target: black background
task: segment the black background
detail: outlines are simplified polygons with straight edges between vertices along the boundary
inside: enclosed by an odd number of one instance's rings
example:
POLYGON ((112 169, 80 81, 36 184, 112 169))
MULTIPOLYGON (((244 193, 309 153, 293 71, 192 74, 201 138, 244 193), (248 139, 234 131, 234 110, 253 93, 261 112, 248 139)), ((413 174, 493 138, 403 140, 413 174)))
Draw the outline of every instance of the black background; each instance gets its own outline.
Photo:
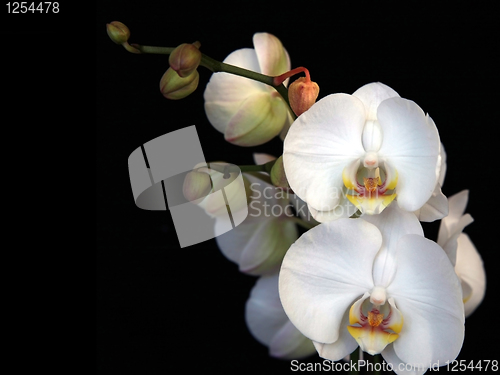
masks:
MULTIPOLYGON (((498 42, 491 9, 462 7, 454 3, 453 8, 423 7, 418 3, 382 7, 381 2, 359 3, 349 7, 333 2, 331 8, 314 3, 251 3, 139 1, 103 1, 98 4, 96 24, 96 154, 97 370, 99 374, 163 374, 176 368, 203 372, 272 374, 290 372, 290 362, 269 358, 266 348, 253 339, 244 322, 244 305, 256 278, 242 274, 217 248, 214 240, 180 249, 169 212, 143 211, 135 206, 129 181, 127 159, 137 147, 163 134, 195 124, 207 161, 224 160, 237 164, 252 164, 252 152, 265 152, 278 156, 282 153, 282 142, 276 139, 265 145, 253 148, 243 148, 228 144, 207 120, 203 108, 203 90, 212 73, 201 67, 199 89, 185 100, 169 101, 159 93, 159 80, 168 66, 168 55, 132 55, 108 39, 105 24, 114 20, 124 22, 131 30, 130 42, 147 45, 172 46, 200 40, 202 52, 220 61, 237 48, 252 47, 252 33, 266 31, 278 36, 291 56, 292 67, 306 66, 320 87, 320 98, 334 92, 351 93, 366 83, 380 81, 395 89, 402 97, 413 100, 435 120, 448 156, 448 169, 443 191, 448 197, 464 189, 470 189, 468 211, 476 221, 465 229, 485 261, 488 283, 485 301, 466 322, 465 342, 457 360, 474 361, 498 359, 498 353, 489 343, 490 337, 498 335, 496 254, 498 250, 496 215, 487 216, 497 209, 498 182, 498 99, 494 81, 498 64, 498 42)), ((423 226, 430 239, 436 239, 437 227, 436 223, 423 226)), ((321 358, 315 355, 304 362, 320 362, 321 358)))

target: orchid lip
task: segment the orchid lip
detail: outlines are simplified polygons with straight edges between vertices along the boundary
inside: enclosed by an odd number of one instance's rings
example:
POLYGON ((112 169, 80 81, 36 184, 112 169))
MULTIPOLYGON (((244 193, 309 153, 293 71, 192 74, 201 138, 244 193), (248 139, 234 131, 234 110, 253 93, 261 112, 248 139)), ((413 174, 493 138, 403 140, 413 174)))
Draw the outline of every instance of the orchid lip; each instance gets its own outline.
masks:
POLYGON ((352 305, 349 314, 349 321, 350 325, 347 328, 349 332, 358 343, 362 350, 372 355, 380 353, 384 350, 387 345, 393 342, 398 338, 402 328, 403 322, 403 318, 400 312, 395 306, 393 298, 388 299, 389 304, 385 304, 386 300, 386 292, 384 287, 376 286, 370 293, 366 293, 357 301, 352 305))

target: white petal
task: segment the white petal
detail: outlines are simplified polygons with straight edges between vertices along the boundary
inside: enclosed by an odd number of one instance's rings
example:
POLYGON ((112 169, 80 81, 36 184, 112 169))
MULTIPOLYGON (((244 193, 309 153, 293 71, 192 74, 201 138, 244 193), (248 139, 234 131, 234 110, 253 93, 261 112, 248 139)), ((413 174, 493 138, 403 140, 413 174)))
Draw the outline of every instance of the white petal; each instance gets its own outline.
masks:
POLYGON ((397 256, 398 244, 401 237, 408 234, 416 234, 422 236, 424 235, 421 224, 413 213, 404 211, 394 204, 388 207, 380 215, 365 215, 361 218, 373 224, 382 232, 383 244, 375 260, 373 268, 373 279, 375 285, 380 286, 387 287, 392 280, 396 271, 397 261, 397 256))
POLYGON ((268 154, 262 153, 254 153, 253 156, 254 161, 256 165, 261 165, 276 159, 276 157, 268 154))
POLYGON ((340 326, 340 332, 339 339, 333 343, 329 344, 321 343, 317 342, 313 342, 316 349, 320 357, 334 361, 340 360, 354 351, 358 347, 358 343, 356 341, 351 335, 347 329, 347 327, 349 324, 349 311, 346 311, 342 319, 340 326))
POLYGON ((457 193, 452 196, 448 198, 449 212, 447 217, 443 218, 440 225, 438 236, 438 244, 442 245, 455 233, 459 231, 461 232, 465 226, 460 221, 465 211, 466 206, 468 201, 468 190, 462 190, 461 192, 457 193))
MULTIPOLYGON (((244 77, 222 72, 212 74, 204 92, 205 110, 208 118, 211 124, 219 131, 224 133, 226 126, 237 111, 244 100, 254 93, 263 92, 268 92, 269 88, 264 84, 244 77)), ((253 49, 245 48, 233 52, 223 61, 229 64, 259 72, 259 66, 256 53, 253 49)))
POLYGON ((284 143, 284 166, 288 181, 294 192, 316 210, 329 211, 335 208, 341 196, 343 184, 342 179, 342 174, 344 167, 365 153, 360 139, 365 121, 364 107, 358 99, 352 96, 344 94, 332 94, 320 100, 298 118, 291 126, 284 143))
POLYGON ((283 359, 297 359, 309 356, 315 353, 316 351, 312 341, 303 335, 287 318, 287 322, 282 327, 273 338, 269 346, 271 356, 283 359))
POLYGON ((271 76, 277 76, 289 71, 291 65, 289 55, 278 38, 271 34, 267 33, 255 33, 253 37, 253 42, 260 68, 259 71, 263 74, 271 76))
POLYGON ((368 120, 363 128, 362 139, 363 146, 366 152, 374 152, 378 151, 381 145, 382 141, 382 134, 380 126, 378 121, 368 120))
POLYGON ((400 336, 393 344, 396 355, 404 362, 417 367, 426 367, 431 363, 451 361, 455 359, 462 346, 464 335, 464 314, 460 282, 449 260, 444 252, 437 244, 418 235, 409 234, 401 238, 398 245, 397 262, 397 271, 394 279, 387 289, 387 294, 393 297, 404 318, 404 323, 400 336))
POLYGON ((323 211, 317 210, 312 207, 308 204, 308 210, 316 222, 324 222, 333 221, 342 218, 349 218, 357 212, 357 207, 352 204, 347 198, 345 194, 343 194, 340 199, 339 203, 334 209, 327 211, 323 211))
POLYGON ((248 327, 253 336, 262 344, 269 346, 274 336, 288 320, 279 300, 278 287, 278 274, 260 277, 252 289, 249 298, 246 303, 245 310, 245 319, 248 327))
POLYGON ((250 294, 245 307, 245 319, 248 327, 252 335, 261 343, 269 347, 270 355, 275 357, 288 359, 305 357, 315 352, 312 342, 300 333, 290 322, 283 309, 279 298, 278 287, 278 273, 268 276, 264 276, 258 279, 250 294))
POLYGON ((417 217, 420 221, 427 222, 432 222, 436 220, 442 219, 448 215, 449 209, 448 200, 442 192, 439 184, 436 184, 435 190, 430 198, 424 205, 420 210, 414 211, 417 217))
MULTIPOLYGON (((273 273, 278 271, 282 260, 286 252, 294 241, 298 238, 298 232, 295 224, 291 221, 284 221, 269 219, 255 223, 247 224, 243 223, 232 230, 216 237, 217 243, 221 251, 226 257, 239 265, 239 271, 253 275, 261 275, 273 273)), ((219 224, 219 218, 215 223, 219 224)))
POLYGON ((304 335, 317 342, 330 343, 337 341, 342 318, 355 299, 374 286, 371 273, 374 258, 381 245, 382 239, 380 232, 374 225, 359 219, 339 219, 339 220, 318 225, 301 236, 291 247, 285 256, 280 273, 279 287, 281 300, 286 313, 292 322, 304 335))
POLYGON ((430 365, 426 365, 426 367, 419 368, 415 368, 410 365, 405 363, 398 357, 394 351, 393 345, 388 345, 381 354, 388 365, 387 367, 392 368, 395 373, 399 375, 420 375, 426 372, 429 366, 430 365))
POLYGON ((400 98, 391 98, 382 102, 378 109, 377 115, 383 134, 383 142, 379 152, 380 158, 386 158, 395 168, 399 175, 396 189, 398 205, 408 211, 415 211, 422 207, 432 195, 437 182, 436 170, 439 157, 440 147, 439 135, 435 126, 427 121, 425 114, 414 102, 400 98))
POLYGON ((377 109, 381 102, 389 98, 394 97, 399 97, 398 93, 388 86, 379 82, 374 82, 363 86, 354 92, 353 95, 360 99, 363 103, 365 107, 367 115, 366 118, 368 120, 377 120, 377 109))
MULTIPOLYGON (((444 146, 441 142, 440 157, 440 165, 438 181, 439 185, 442 187, 444 184, 445 177, 447 168, 447 164, 446 159, 447 161, 447 156, 444 147, 444 146)), ((432 121, 431 117, 428 118, 432 121)))
POLYGON ((472 289, 472 294, 469 300, 465 302, 465 315, 466 317, 470 316, 482 301, 484 297, 486 286, 486 277, 483 262, 480 255, 466 233, 462 233, 458 238, 458 246, 456 263, 455 268, 456 272, 463 281, 467 282, 472 289))

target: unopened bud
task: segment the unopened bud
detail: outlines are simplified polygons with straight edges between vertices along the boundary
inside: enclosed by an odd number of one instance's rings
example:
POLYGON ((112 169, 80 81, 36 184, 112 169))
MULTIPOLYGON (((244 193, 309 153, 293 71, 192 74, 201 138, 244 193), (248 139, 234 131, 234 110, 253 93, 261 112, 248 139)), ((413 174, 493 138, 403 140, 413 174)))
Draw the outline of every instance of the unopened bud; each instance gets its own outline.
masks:
POLYGON ((127 26, 122 23, 118 21, 114 21, 106 25, 108 35, 113 42, 120 45, 127 42, 130 36, 130 32, 127 26))
POLYGON ((212 182, 209 174, 201 172, 196 171, 192 171, 187 173, 184 180, 183 189, 183 194, 185 198, 189 201, 194 201, 198 199, 206 197, 210 192, 212 188, 212 182))
POLYGON ((318 84, 309 80, 305 77, 301 77, 296 80, 290 85, 288 90, 288 94, 290 105, 295 114, 299 116, 306 111, 315 103, 319 93, 319 88, 318 84))
POLYGON ((184 78, 180 77, 173 68, 168 68, 164 75, 162 77, 160 81, 160 90, 165 97, 169 99, 176 100, 181 99, 186 97, 196 90, 199 80, 199 73, 196 71, 188 77, 184 78))
POLYGON ((276 161, 273 166, 270 173, 271 182, 275 186, 288 189, 290 186, 287 180, 285 173, 283 161, 283 157, 281 155, 276 161))
POLYGON ((169 63, 171 68, 176 71, 179 76, 184 78, 189 76, 196 70, 200 63, 201 59, 201 53, 199 50, 200 42, 196 42, 192 44, 187 44, 185 43, 180 45, 170 54, 169 59, 169 63))

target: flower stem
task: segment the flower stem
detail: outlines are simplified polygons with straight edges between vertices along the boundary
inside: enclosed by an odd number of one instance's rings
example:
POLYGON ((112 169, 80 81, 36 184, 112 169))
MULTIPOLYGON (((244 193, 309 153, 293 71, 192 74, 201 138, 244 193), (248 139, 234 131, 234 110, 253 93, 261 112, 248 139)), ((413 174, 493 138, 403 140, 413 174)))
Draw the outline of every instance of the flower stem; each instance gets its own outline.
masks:
MULTIPOLYGON (((275 77, 269 76, 222 62, 216 60, 204 54, 202 54, 200 65, 210 70, 215 73, 218 72, 223 72, 232 74, 255 80, 263 83, 275 88, 289 107, 288 90, 280 81, 279 83, 275 82, 275 77)), ((130 45, 137 51, 133 53, 156 54, 170 55, 175 48, 169 47, 147 46, 136 44, 130 45)), ((294 120, 296 117, 290 107, 290 112, 294 120)), ((134 52, 131 49, 126 49, 130 52, 134 52)))
POLYGON ((358 366, 359 358, 359 352, 360 350, 358 346, 350 355, 350 361, 355 363, 354 366, 351 362, 350 370, 350 374, 357 375, 359 374, 358 366))
POLYGON ((233 172, 237 172, 241 171, 242 173, 247 172, 263 172, 270 173, 272 167, 275 163, 276 159, 261 165, 243 165, 239 166, 228 164, 230 165, 225 165, 216 163, 212 163, 208 164, 209 168, 217 171, 224 174, 224 178, 229 178, 229 174, 233 172))

